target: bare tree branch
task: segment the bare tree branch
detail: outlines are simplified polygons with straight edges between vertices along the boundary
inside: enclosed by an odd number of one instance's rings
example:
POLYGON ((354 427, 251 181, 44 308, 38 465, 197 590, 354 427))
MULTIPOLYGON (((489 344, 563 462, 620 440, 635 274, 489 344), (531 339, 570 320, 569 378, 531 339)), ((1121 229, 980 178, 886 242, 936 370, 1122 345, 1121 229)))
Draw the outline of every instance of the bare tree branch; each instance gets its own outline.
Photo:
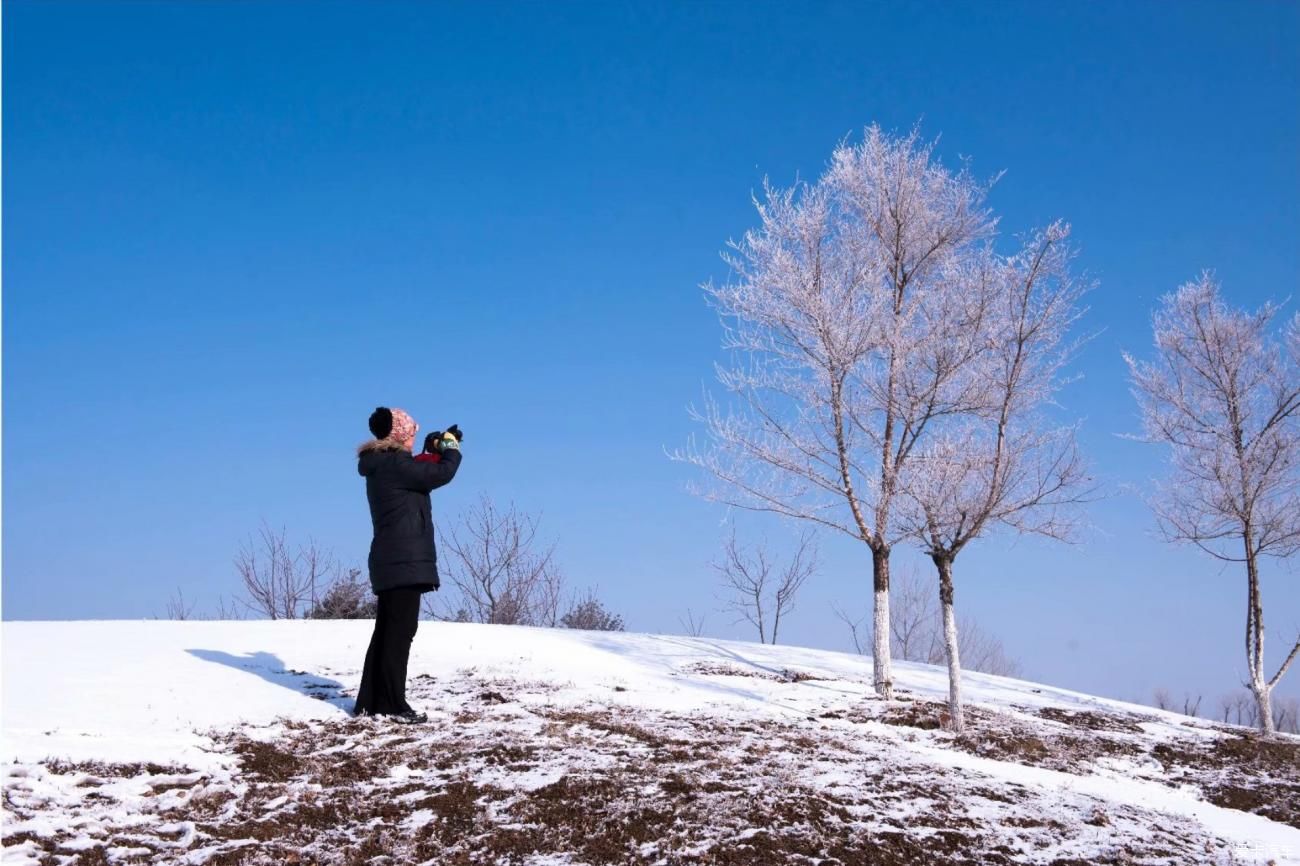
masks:
POLYGON ((242 581, 244 596, 240 601, 247 610, 274 619, 295 619, 303 613, 312 596, 316 582, 325 571, 334 567, 333 555, 321 550, 313 540, 296 552, 291 551, 283 528, 277 532, 264 522, 256 539, 250 538, 240 549, 234 561, 242 581))
POLYGON ((195 602, 186 602, 181 588, 177 587, 175 594, 166 601, 166 617, 171 620, 190 620, 193 616, 195 602))
POLYGON ((561 615, 563 581, 554 559, 554 546, 541 547, 537 539, 537 519, 517 510, 512 503, 502 511, 484 494, 454 528, 443 535, 443 544, 449 555, 448 577, 459 593, 448 618, 481 623, 556 626, 561 615))
POLYGON ((683 616, 678 618, 678 622, 682 626, 683 630, 688 636, 696 637, 703 636, 706 617, 702 615, 697 618, 689 607, 683 616))
POLYGON ((813 535, 808 532, 802 534, 791 558, 783 568, 778 568, 764 544, 748 549, 739 544, 734 528, 715 567, 728 594, 727 608, 738 615, 738 620, 747 622, 756 628, 761 642, 776 644, 782 618, 792 611, 799 591, 817 567, 817 555, 813 535))

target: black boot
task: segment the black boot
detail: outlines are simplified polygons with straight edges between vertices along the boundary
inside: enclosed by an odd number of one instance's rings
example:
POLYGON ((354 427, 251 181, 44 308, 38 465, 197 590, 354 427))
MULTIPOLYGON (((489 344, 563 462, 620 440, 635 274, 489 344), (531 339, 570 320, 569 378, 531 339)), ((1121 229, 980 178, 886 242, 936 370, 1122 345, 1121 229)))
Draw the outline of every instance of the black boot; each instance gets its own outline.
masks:
POLYGON ((427 714, 413 709, 408 709, 391 717, 400 724, 418 724, 427 722, 428 718, 427 714))

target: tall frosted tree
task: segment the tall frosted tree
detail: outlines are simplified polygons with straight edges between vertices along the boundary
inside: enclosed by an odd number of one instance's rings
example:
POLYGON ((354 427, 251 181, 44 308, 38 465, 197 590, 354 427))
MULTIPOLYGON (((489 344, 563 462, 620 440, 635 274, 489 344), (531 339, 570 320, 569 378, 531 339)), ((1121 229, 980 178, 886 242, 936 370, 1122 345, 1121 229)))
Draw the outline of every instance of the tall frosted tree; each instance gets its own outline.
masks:
POLYGON ((1291 321, 1281 341, 1273 330, 1278 308, 1270 303, 1254 312, 1230 308, 1221 298, 1218 284, 1210 273, 1164 297, 1154 317, 1155 359, 1146 362, 1126 356, 1147 439, 1168 447, 1170 473, 1150 498, 1161 528, 1168 541, 1191 544, 1217 559, 1243 565, 1247 588, 1245 640, 1248 686, 1258 705, 1261 730, 1272 733, 1271 693, 1300 651, 1300 635, 1270 678, 1265 663, 1264 607, 1260 586, 1260 566, 1264 557, 1287 558, 1300 549, 1300 315, 1291 321))
POLYGON ((859 541, 872 557, 874 687, 883 698, 893 698, 889 640, 889 568, 891 549, 902 537, 896 514, 903 476, 936 420, 972 409, 960 380, 971 354, 982 349, 967 336, 977 332, 983 295, 966 291, 997 224, 984 204, 989 184, 976 181, 965 166, 956 172, 940 164, 916 130, 899 137, 872 125, 859 143, 836 147, 827 171, 816 181, 782 189, 767 188, 756 204, 760 223, 725 254, 733 275, 725 284, 705 287, 722 320, 725 346, 735 363, 718 368, 718 379, 730 396, 723 404, 711 398, 695 414, 705 427, 707 444, 675 455, 705 469, 717 481, 704 494, 733 506, 783 515, 828 527, 859 541))
POLYGON ((1071 276, 1067 226, 1057 223, 1029 238, 1022 252, 1007 259, 990 254, 966 287, 985 311, 974 332, 962 338, 982 347, 971 355, 961 377, 973 410, 940 418, 929 441, 913 458, 911 469, 901 480, 904 497, 900 523, 936 566, 949 685, 951 729, 959 733, 964 730, 958 626, 955 611, 954 570, 957 557, 971 542, 1000 527, 1062 540, 1072 533, 1071 507, 1085 498, 1091 486, 1077 450, 1072 428, 1053 425, 1044 410, 1059 386, 1061 369, 1071 354, 1070 329, 1080 316, 1079 300, 1083 287, 1071 276))

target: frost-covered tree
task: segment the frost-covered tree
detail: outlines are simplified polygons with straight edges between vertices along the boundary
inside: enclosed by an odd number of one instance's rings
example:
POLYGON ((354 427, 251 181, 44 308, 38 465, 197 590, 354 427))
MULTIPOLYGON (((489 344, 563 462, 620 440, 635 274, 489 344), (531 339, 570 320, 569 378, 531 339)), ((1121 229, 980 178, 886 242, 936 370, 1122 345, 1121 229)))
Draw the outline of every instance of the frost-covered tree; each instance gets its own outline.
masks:
POLYGON ((736 364, 718 369, 719 381, 732 396, 725 407, 710 398, 695 415, 706 427, 708 443, 674 455, 702 467, 719 483, 704 494, 737 507, 780 514, 840 531, 862 543, 873 559, 874 688, 883 698, 893 698, 889 637, 889 560, 892 547, 901 537, 896 517, 900 480, 935 420, 970 409, 957 378, 974 346, 964 338, 981 313, 965 291, 970 260, 981 257, 997 223, 984 205, 988 184, 976 181, 965 167, 955 173, 938 162, 917 131, 895 137, 872 125, 859 144, 842 143, 821 179, 782 190, 766 187, 764 199, 755 201, 760 223, 724 255, 733 272, 729 282, 705 287, 723 322, 724 347, 734 352, 736 364))
POLYGON ((1061 368, 1072 352, 1067 334, 1080 315, 1079 299, 1083 288, 1071 275, 1067 225, 1057 223, 1030 237, 1021 253, 1005 259, 990 253, 969 285, 969 291, 988 296, 980 305, 985 311, 973 338, 984 350, 970 357, 963 376, 967 395, 979 408, 939 420, 930 441, 914 455, 911 470, 901 480, 905 505, 900 511, 900 524, 936 566, 950 689, 949 706, 952 729, 963 732, 960 650, 953 578, 957 556, 973 541, 1000 527, 1055 539, 1068 539, 1072 528, 1069 507, 1084 499, 1090 482, 1079 456, 1072 429, 1053 426, 1043 411, 1059 385, 1061 368))
POLYGON ((1275 730, 1270 694, 1300 652, 1300 636, 1270 679, 1265 669, 1264 608, 1260 588, 1260 562, 1263 557, 1286 558, 1300 549, 1300 315, 1292 320, 1281 342, 1272 331, 1278 308, 1270 303, 1253 312, 1231 308, 1223 302, 1215 277, 1207 273, 1163 298, 1154 317, 1155 359, 1148 362, 1125 355, 1142 415, 1146 440, 1168 446, 1171 472, 1149 499, 1164 535, 1170 542, 1189 543, 1221 561, 1243 563, 1248 590, 1245 640, 1249 689, 1258 705, 1258 722, 1265 733, 1275 730))

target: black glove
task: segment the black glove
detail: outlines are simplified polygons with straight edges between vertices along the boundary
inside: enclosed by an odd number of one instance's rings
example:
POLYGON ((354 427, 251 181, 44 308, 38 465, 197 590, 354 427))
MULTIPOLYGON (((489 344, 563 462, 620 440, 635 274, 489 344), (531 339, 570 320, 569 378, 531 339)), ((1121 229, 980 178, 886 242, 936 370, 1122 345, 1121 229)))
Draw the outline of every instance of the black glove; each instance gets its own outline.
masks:
POLYGON ((454 424, 446 430, 446 434, 454 436, 458 443, 463 442, 463 434, 458 425, 454 424))

